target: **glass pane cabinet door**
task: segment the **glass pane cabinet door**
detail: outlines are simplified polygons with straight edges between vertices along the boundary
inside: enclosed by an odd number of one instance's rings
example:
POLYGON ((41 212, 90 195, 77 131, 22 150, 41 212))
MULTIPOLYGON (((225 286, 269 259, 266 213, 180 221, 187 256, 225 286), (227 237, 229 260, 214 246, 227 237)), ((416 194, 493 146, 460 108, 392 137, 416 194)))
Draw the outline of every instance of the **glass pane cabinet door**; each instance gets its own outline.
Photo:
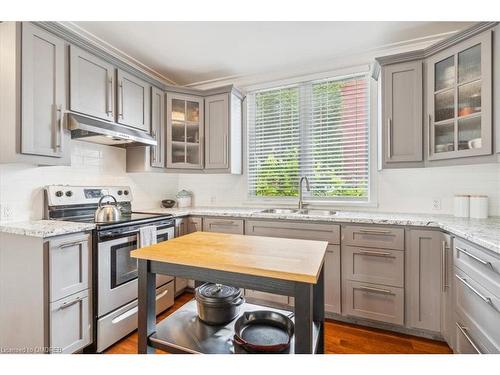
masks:
POLYGON ((482 39, 476 38, 476 42, 471 40, 450 49, 451 55, 441 54, 430 59, 430 66, 429 86, 431 89, 429 123, 430 159, 439 159, 487 154, 488 150, 483 148, 486 143, 484 139, 486 135, 491 143, 491 133, 485 132, 483 128, 487 123, 491 127, 491 114, 490 107, 485 113, 485 101, 489 101, 491 97, 491 92, 485 97, 485 92, 491 91, 491 87, 484 83, 491 81, 491 76, 488 72, 491 62, 483 61, 486 56, 491 56, 491 37, 486 35, 482 39), (483 48, 487 48, 490 54, 485 54, 483 48))
POLYGON ((170 157, 166 159, 170 167, 179 168, 197 169, 202 168, 202 138, 203 130, 202 99, 197 98, 192 100, 188 96, 180 95, 173 97, 169 97, 171 111, 168 112, 170 117, 168 118, 167 125, 169 127, 167 132, 169 139, 167 151, 170 157))

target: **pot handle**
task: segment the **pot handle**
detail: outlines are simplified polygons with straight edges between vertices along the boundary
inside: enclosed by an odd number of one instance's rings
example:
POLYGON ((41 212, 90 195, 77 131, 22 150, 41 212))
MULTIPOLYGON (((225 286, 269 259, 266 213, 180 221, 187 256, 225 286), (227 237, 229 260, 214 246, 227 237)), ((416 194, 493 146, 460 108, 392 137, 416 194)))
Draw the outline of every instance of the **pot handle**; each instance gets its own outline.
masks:
POLYGON ((234 306, 240 306, 244 303, 246 302, 245 298, 242 296, 235 302, 234 306))
POLYGON ((117 204, 117 200, 113 195, 107 194, 108 195, 103 195, 99 200, 98 204, 98 208, 101 208, 101 204, 104 198, 109 197, 113 199, 115 203, 116 204, 117 204))

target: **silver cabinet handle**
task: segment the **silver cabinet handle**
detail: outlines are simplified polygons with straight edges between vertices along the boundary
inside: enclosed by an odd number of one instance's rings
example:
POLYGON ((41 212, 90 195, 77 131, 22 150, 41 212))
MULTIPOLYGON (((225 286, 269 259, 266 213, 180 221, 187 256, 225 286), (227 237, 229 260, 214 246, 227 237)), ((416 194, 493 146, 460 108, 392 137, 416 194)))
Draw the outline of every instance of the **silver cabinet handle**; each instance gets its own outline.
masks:
POLYGON ((119 111, 118 116, 123 118, 123 83, 124 82, 120 81, 119 86, 119 111))
POLYGON ((229 145, 228 138, 228 134, 225 134, 224 143, 225 141, 224 148, 224 163, 227 167, 228 161, 228 151, 229 145))
POLYGON ((361 287, 357 287, 357 289, 369 291, 378 293, 387 294, 393 294, 390 290, 377 288, 362 286, 361 287))
POLYGON ((81 301, 82 299, 81 297, 77 297, 76 299, 70 302, 66 302, 62 304, 59 308, 61 310, 65 309, 81 301))
POLYGON ((359 251, 358 254, 370 256, 382 257, 395 258, 391 253, 387 252, 369 251, 359 251))
POLYGON ((456 325, 467 340, 478 354, 483 354, 481 351, 469 335, 466 327, 462 327, 457 321, 456 324, 456 325))
POLYGON ((441 255, 442 269, 442 287, 443 293, 449 287, 448 282, 447 258, 447 251, 448 247, 446 241, 442 241, 441 255))
POLYGON ((388 144, 387 145, 388 155, 387 155, 389 160, 390 159, 392 155, 392 120, 389 116, 387 124, 387 140, 388 144))
POLYGON ((166 290, 156 296, 156 301, 157 301, 163 297, 168 294, 168 289, 166 289, 166 290))
POLYGON ((428 147, 429 155, 433 154, 432 153, 433 147, 431 139, 432 129, 432 121, 431 114, 429 114, 428 117, 428 147))
POLYGON ((480 298, 486 303, 494 308, 495 308, 491 299, 491 298, 485 296, 476 289, 470 284, 468 283, 467 279, 464 278, 459 276, 460 275, 455 275, 458 280, 459 280, 468 288, 475 294, 480 298))
POLYGON ((58 123, 57 139, 56 148, 61 149, 62 145, 62 140, 63 124, 62 126, 63 119, 63 115, 62 106, 60 105, 58 105, 56 111, 58 114, 58 123))
MULTIPOLYGON (((152 151, 152 156, 153 162, 156 162, 156 150, 157 146, 153 146, 151 147, 152 151)), ((156 135, 156 134, 155 130, 152 130, 151 133, 152 137, 156 140, 157 140, 156 135)))
POLYGON ((107 115, 112 114, 113 109, 112 108, 112 99, 113 83, 113 79, 111 75, 110 75, 108 79, 107 99, 107 115))
POLYGON ((484 265, 493 268, 492 262, 486 261, 476 256, 465 249, 456 246, 456 250, 465 254, 471 258, 484 265))
POLYGON ((75 246, 82 244, 83 241, 77 241, 73 242, 60 245, 59 248, 61 248, 61 249, 70 247, 75 246))
POLYGON ((234 223, 234 221, 214 221, 210 224, 213 225, 233 225, 234 223))
POLYGON ((374 234, 386 235, 384 234, 389 234, 392 232, 389 230, 385 230, 367 229, 359 229, 360 234, 361 233, 374 234))

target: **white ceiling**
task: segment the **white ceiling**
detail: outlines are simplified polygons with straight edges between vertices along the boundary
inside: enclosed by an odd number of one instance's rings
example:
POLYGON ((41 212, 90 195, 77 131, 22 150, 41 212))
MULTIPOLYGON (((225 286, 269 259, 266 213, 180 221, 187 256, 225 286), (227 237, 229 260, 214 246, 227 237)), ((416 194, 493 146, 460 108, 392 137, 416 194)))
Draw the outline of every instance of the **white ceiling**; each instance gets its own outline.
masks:
POLYGON ((231 76, 242 76, 290 68, 296 66, 304 67, 310 64, 313 71, 314 64, 348 55, 353 55, 399 43, 463 29, 471 24, 467 22, 102 22, 75 22, 74 24, 179 84, 189 84, 231 76))

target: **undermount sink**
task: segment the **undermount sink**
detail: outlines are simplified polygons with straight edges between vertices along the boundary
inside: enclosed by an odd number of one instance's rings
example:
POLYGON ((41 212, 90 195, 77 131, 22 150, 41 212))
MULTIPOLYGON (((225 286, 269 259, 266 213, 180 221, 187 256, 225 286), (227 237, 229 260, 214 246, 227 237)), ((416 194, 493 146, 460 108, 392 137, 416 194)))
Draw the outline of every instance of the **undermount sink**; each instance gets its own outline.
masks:
POLYGON ((300 209, 302 210, 294 209, 287 209, 271 208, 269 209, 265 209, 259 212, 263 213, 284 214, 296 214, 309 215, 328 216, 332 216, 336 214, 337 212, 332 210, 320 209, 300 209))
POLYGON ((291 214, 296 213, 299 211, 296 209, 284 209, 272 208, 270 209, 265 209, 260 212, 262 213, 266 213, 283 214, 291 214))
POLYGON ((311 215, 328 216, 332 216, 337 214, 337 212, 332 210, 320 209, 304 209, 297 211, 298 214, 311 215))

